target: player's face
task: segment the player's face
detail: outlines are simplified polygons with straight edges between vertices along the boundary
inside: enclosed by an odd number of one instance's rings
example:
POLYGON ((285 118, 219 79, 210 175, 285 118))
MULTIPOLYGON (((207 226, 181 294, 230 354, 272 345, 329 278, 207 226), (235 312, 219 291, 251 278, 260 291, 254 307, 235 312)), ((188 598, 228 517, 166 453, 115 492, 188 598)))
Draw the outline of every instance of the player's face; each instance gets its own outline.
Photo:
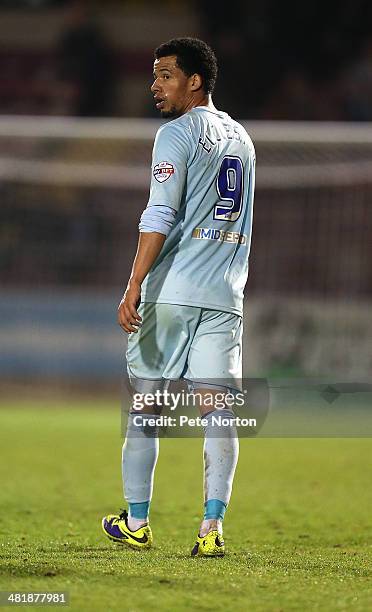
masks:
POLYGON ((156 108, 160 111, 162 117, 167 118, 180 116, 187 110, 190 99, 192 96, 192 77, 187 77, 181 69, 177 65, 177 57, 172 55, 154 60, 154 81, 151 88, 156 104, 156 108))

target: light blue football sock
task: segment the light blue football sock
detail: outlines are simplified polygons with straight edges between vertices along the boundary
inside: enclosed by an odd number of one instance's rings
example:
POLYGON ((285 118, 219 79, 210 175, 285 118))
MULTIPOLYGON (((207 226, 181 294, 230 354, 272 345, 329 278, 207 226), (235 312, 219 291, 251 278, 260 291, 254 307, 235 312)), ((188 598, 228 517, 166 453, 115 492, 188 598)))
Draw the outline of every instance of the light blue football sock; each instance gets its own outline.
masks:
POLYGON ((159 442, 157 429, 148 425, 147 421, 152 418, 156 418, 157 415, 130 413, 128 417, 128 424, 126 436, 122 451, 122 471, 124 495, 129 505, 129 513, 132 518, 146 520, 148 516, 149 505, 152 497, 154 473, 159 451, 159 442))
POLYGON ((204 491, 205 507, 204 520, 212 519, 223 520, 226 508, 230 500, 233 482, 239 451, 239 442, 236 427, 234 422, 235 416, 232 411, 224 409, 222 410, 215 410, 202 417, 208 422, 204 428, 205 437, 204 446, 204 491), (221 417, 224 424, 218 424, 221 417))

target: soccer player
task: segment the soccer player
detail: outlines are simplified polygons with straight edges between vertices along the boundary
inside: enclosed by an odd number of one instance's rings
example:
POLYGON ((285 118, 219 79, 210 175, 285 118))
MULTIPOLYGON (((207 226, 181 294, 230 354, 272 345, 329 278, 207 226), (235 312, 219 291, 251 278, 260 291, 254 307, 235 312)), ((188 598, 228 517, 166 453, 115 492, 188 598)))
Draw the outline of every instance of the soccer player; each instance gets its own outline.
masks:
MULTIPOLYGON (((143 393, 166 388, 170 381, 182 378, 201 396, 200 411, 204 421, 204 498, 204 515, 192 556, 221 556, 225 550, 222 533, 222 522, 231 494, 233 479, 238 457, 238 441, 233 412, 226 407, 218 411, 202 400, 208 394, 239 388, 242 375, 241 351, 242 335, 243 291, 247 279, 252 221, 255 168, 254 147, 244 128, 226 113, 216 109, 211 98, 217 75, 217 61, 212 49, 203 41, 192 38, 180 38, 164 43, 155 50, 154 81, 151 87, 156 106, 163 118, 172 119, 158 130, 153 147, 151 187, 148 204, 141 217, 138 247, 129 281, 118 309, 118 323, 128 335, 127 368, 133 391, 143 393), (225 416, 216 436, 213 417, 222 412, 225 416)), ((110 539, 138 548, 149 548, 153 541, 148 519, 159 442, 156 433, 149 434, 149 419, 157 416, 157 410, 147 406, 139 422, 138 413, 131 409, 122 456, 124 494, 130 511, 104 517, 102 524, 104 532, 110 539)))

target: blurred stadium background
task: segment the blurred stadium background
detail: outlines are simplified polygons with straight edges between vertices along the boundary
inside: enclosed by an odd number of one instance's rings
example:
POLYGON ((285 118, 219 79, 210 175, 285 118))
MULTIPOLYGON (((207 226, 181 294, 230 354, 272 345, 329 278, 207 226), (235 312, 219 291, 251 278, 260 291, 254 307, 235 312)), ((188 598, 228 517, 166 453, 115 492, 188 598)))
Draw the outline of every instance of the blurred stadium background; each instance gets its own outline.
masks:
POLYGON ((4 388, 10 383, 117 388, 124 368, 125 339, 116 324, 116 308, 128 276, 137 241, 137 222, 147 199, 152 139, 159 124, 150 94, 153 48, 168 38, 183 35, 201 36, 215 47, 220 63, 219 82, 214 103, 245 123, 256 145, 258 166, 251 268, 246 294, 244 365, 246 376, 329 376, 345 380, 366 381, 372 372, 372 327, 369 320, 372 303, 372 125, 372 71, 371 4, 360 0, 299 5, 291 1, 257 0, 237 4, 234 18, 215 10, 211 2, 163 2, 161 6, 148 2, 73 3, 42 0, 0 0, 0 186, 1 208, 0 243, 0 375, 4 388))

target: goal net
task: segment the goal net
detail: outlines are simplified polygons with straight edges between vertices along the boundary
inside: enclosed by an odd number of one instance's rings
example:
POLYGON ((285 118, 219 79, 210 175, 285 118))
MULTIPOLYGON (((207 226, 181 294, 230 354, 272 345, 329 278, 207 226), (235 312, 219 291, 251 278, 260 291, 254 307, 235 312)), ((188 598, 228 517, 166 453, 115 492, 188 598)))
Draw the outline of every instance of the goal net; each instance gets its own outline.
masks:
MULTIPOLYGON (((1 197, 0 266, 1 300, 0 343, 4 349, 0 369, 2 375, 46 374, 108 377, 118 372, 118 357, 122 352, 122 341, 115 326, 115 308, 128 276, 136 245, 138 220, 148 196, 152 141, 160 122, 151 120, 82 120, 62 118, 1 117, 0 122, 0 191, 1 197)), ((372 126, 347 124, 253 123, 245 124, 255 144, 257 156, 257 175, 250 276, 246 291, 245 335, 245 373, 252 375, 329 375, 366 379, 372 371, 372 328, 370 321, 372 294, 372 126)))

